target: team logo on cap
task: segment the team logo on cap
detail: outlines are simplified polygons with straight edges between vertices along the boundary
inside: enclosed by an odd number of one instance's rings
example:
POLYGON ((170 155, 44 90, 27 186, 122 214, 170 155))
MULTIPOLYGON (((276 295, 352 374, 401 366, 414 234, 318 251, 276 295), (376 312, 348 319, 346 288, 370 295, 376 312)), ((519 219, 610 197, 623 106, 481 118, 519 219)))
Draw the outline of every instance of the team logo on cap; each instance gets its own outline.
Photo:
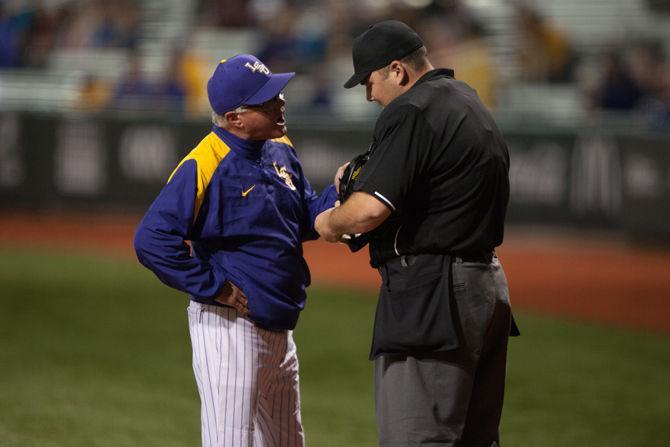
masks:
POLYGON ((248 62, 246 62, 244 66, 254 73, 257 71, 264 74, 267 76, 271 75, 270 74, 270 70, 262 63, 258 61, 257 61, 252 65, 248 62))

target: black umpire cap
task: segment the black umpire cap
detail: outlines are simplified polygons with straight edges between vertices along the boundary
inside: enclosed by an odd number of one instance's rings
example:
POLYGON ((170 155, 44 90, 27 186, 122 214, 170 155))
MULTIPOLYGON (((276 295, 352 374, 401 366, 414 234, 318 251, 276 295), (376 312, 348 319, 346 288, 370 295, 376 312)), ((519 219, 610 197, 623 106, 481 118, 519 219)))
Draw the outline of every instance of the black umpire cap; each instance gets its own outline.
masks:
POLYGON ((355 72, 344 85, 345 88, 351 88, 359 84, 373 71, 383 68, 393 61, 404 58, 424 45, 418 34, 402 21, 388 20, 371 25, 367 30, 355 38, 353 42, 352 53, 353 63, 355 72))

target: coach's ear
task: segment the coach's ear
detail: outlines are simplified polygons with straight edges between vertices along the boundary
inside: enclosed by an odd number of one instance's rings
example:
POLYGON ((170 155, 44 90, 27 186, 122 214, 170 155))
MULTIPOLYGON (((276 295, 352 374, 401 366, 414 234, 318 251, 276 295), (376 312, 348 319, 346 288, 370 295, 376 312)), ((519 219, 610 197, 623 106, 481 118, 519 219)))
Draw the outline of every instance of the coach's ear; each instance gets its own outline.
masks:
POLYGON ((229 128, 231 127, 234 128, 241 129, 245 126, 240 118, 240 113, 239 113, 235 111, 229 111, 224 114, 224 118, 229 128))

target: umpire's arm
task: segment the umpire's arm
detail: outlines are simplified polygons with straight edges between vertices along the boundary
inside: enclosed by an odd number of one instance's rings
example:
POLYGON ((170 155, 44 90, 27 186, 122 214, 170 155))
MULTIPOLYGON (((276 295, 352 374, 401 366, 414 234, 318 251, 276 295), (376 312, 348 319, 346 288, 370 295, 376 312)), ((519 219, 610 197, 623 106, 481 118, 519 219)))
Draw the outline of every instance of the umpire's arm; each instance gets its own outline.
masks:
POLYGON ((368 232, 376 228, 390 216, 392 212, 389 207, 373 196, 365 192, 361 192, 357 191, 352 194, 341 206, 329 209, 318 215, 315 221, 315 228, 320 235, 327 241, 332 242, 337 242, 341 240, 343 234, 355 234, 368 232))

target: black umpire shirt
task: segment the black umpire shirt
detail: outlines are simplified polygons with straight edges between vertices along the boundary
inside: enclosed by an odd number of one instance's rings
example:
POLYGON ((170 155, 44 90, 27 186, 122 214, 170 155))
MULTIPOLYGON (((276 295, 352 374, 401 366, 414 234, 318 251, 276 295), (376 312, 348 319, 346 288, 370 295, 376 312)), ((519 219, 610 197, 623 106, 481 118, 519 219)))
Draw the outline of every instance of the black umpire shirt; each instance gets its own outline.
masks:
POLYGON ((383 354, 410 354, 449 351, 460 345, 451 305, 450 263, 453 256, 477 258, 477 254, 490 254, 502 242, 504 221, 509 197, 509 161, 508 150, 494 121, 473 90, 464 83, 453 79, 453 70, 437 69, 427 73, 418 80, 413 87, 386 106, 377 121, 373 135, 372 153, 357 178, 353 189, 371 194, 394 211, 381 226, 370 233, 371 266, 380 268, 383 280, 375 320, 370 358, 383 354))
POLYGON ((509 157, 507 148, 492 117, 473 90, 463 82, 453 79, 453 70, 437 69, 424 74, 412 88, 387 105, 377 120, 373 135, 373 152, 358 177, 354 189, 373 195, 393 211, 392 216, 371 234, 370 251, 372 266, 376 267, 399 255, 479 253, 490 252, 502 242, 504 221, 509 197, 509 157))

